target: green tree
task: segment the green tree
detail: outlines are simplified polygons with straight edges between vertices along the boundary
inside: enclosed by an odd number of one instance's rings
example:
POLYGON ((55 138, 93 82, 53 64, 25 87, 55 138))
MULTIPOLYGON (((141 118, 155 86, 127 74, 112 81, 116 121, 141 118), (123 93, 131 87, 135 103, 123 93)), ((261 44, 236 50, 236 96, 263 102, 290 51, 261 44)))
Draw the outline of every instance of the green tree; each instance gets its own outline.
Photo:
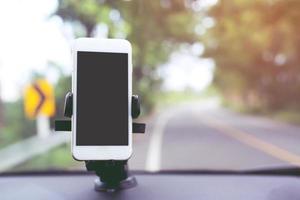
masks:
POLYGON ((55 12, 66 21, 72 23, 74 27, 84 27, 85 33, 79 36, 85 36, 92 37, 97 25, 104 22, 108 27, 108 37, 114 38, 123 37, 127 38, 132 44, 133 48, 133 65, 134 69, 133 74, 133 88, 135 93, 141 95, 143 101, 143 105, 146 110, 151 110, 154 104, 154 100, 159 89, 161 81, 156 74, 157 67, 168 60, 170 54, 177 49, 183 43, 192 43, 197 40, 197 36, 194 31, 194 27, 200 20, 198 13, 194 12, 191 8, 189 1, 176 0, 146 1, 137 0, 131 1, 108 1, 87 0, 83 1, 79 0, 60 0, 58 10, 55 12))
POLYGON ((51 125, 54 129, 54 123, 55 119, 58 119, 63 117, 64 115, 64 107, 65 97, 67 93, 72 91, 71 85, 72 81, 72 79, 70 75, 67 75, 63 72, 62 67, 62 66, 52 61, 49 61, 48 63, 48 67, 54 69, 58 74, 59 78, 54 86, 55 98, 56 109, 55 116, 52 117, 51 121, 51 125))
POLYGON ((1 95, 0 98, 0 131, 1 129, 4 125, 4 118, 3 114, 4 110, 3 101, 2 103, 1 95))
POLYGON ((35 121, 26 119, 24 111, 23 101, 24 100, 20 99, 14 102, 7 102, 3 104, 4 112, 4 125, 1 131, 0 138, 0 147, 10 144, 22 139, 35 135, 36 132, 35 121))
POLYGON ((300 26, 300 0, 220 0, 219 3, 210 10, 209 15, 215 19, 215 26, 208 31, 204 38, 206 49, 205 55, 214 59, 217 67, 215 77, 215 83, 221 90, 227 100, 236 103, 249 107, 255 108, 280 109, 287 107, 299 107, 300 95, 300 40, 299 36, 300 26))
POLYGON ((52 126, 54 126, 53 122, 56 119, 62 118, 64 115, 64 108, 65 96, 67 93, 67 92, 71 91, 71 76, 67 76, 61 75, 58 81, 55 86, 55 93, 56 111, 56 115, 53 117, 52 122, 52 126))

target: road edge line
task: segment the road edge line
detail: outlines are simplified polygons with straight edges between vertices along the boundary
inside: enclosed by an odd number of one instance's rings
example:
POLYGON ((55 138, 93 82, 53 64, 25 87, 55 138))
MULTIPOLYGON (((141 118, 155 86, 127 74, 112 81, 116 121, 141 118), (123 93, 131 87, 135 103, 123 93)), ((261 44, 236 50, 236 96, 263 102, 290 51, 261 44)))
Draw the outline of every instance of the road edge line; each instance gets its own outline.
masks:
POLYGON ((164 129, 171 115, 171 114, 167 112, 160 115, 157 119, 157 121, 154 127, 151 135, 148 149, 147 153, 145 169, 146 171, 155 172, 160 170, 161 166, 161 161, 162 145, 163 135, 164 129))

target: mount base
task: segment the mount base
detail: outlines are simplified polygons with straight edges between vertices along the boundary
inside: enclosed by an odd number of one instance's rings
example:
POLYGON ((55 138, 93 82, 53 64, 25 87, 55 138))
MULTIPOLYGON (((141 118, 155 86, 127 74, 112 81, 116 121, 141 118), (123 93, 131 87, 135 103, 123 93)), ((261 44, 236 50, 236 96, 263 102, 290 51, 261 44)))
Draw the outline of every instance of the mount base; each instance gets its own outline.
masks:
POLYGON ((137 181, 135 177, 134 176, 130 176, 116 184, 110 184, 102 182, 101 182, 99 178, 96 178, 94 182, 94 188, 96 191, 103 192, 114 192, 120 190, 128 189, 137 186, 137 181))

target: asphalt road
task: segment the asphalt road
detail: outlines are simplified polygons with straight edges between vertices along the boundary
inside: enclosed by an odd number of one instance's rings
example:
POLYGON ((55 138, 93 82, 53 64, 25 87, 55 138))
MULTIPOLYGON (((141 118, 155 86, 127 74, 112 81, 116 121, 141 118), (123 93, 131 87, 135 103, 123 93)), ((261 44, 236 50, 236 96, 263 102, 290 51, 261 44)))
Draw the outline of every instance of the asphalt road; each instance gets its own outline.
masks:
POLYGON ((232 112, 221 107, 215 99, 205 101, 188 103, 171 107, 156 115, 147 122, 147 133, 144 135, 134 135, 134 153, 129 163, 131 169, 137 169, 153 171, 172 169, 213 169, 218 170, 222 169, 239 170, 291 166, 295 165, 300 167, 300 127, 290 125, 262 117, 254 116, 248 116, 232 112))

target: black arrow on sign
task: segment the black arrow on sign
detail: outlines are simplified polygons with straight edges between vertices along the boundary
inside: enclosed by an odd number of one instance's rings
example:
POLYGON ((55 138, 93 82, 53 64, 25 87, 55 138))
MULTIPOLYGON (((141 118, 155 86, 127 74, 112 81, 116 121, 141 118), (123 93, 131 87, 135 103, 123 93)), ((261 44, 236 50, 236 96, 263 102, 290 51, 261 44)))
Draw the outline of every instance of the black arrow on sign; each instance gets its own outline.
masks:
POLYGON ((44 103, 46 99, 46 97, 39 86, 35 83, 34 85, 33 83, 33 88, 37 91, 40 97, 40 100, 38 105, 35 110, 34 115, 34 116, 38 116, 37 115, 42 107, 42 106, 44 103))

